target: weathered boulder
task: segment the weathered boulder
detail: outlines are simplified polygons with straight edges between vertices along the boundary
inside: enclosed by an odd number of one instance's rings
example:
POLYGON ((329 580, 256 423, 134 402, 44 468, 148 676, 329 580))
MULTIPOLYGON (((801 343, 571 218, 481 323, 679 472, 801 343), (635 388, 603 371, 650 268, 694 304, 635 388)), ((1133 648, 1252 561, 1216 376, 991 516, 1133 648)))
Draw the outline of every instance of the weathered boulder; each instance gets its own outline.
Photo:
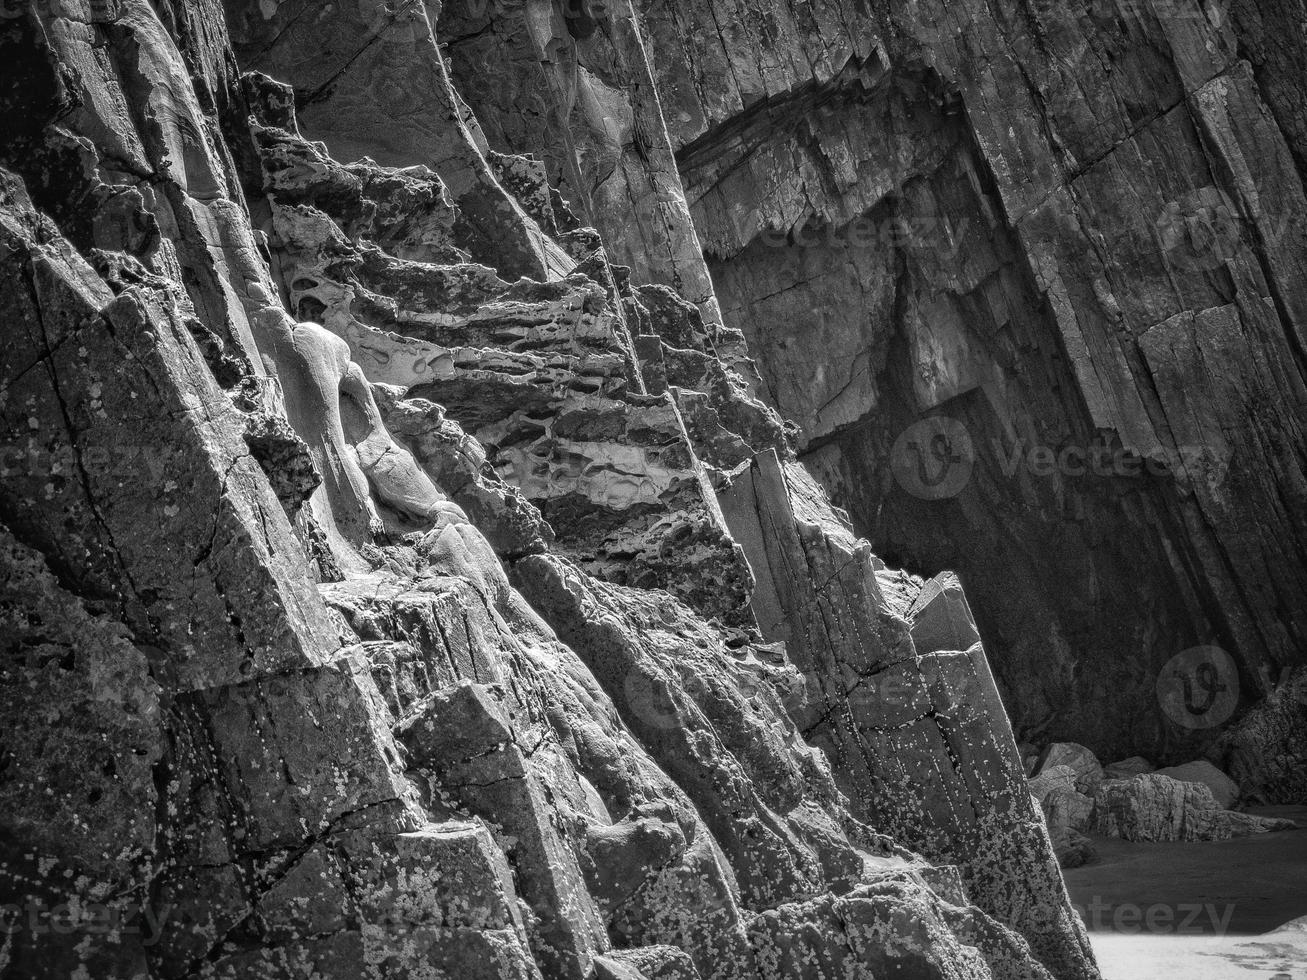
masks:
POLYGON ((1218 805, 1223 809, 1232 809, 1241 796, 1239 786, 1230 777, 1205 760, 1193 762, 1155 770, 1157 775, 1165 776, 1183 782, 1201 783, 1209 789, 1218 805))
POLYGON ((1062 764, 1047 767, 1036 776, 1031 777, 1028 781, 1029 790, 1036 801, 1042 804, 1049 795, 1058 791, 1075 791, 1077 772, 1069 765, 1062 764))
POLYGON ((1084 746, 1074 743, 1052 743, 1045 748, 1041 754, 1034 773, 1036 778, 1053 768, 1066 766, 1075 774, 1074 784, 1077 790, 1092 796, 1103 778, 1103 769, 1093 752, 1084 746))
POLYGON ((1092 843, 1081 832, 1091 828, 1095 806, 1094 799, 1076 789, 1077 773, 1070 765, 1054 765, 1028 781, 1030 792, 1044 815, 1054 852, 1062 868, 1077 867, 1093 859, 1094 853, 1092 843))
POLYGON ((1156 773, 1139 775, 1127 780, 1105 780, 1095 798, 1092 829, 1095 833, 1135 841, 1212 841, 1295 828, 1293 821, 1258 817, 1222 809, 1207 786, 1198 782, 1182 782, 1156 773))
POLYGON ((1066 827, 1078 831, 1087 830, 1091 825, 1096 806, 1095 798, 1088 796, 1073 789, 1060 789, 1050 792, 1040 804, 1050 829, 1066 827))
POLYGON ((651 946, 631 949, 616 950, 595 959, 595 980, 700 980, 700 975, 689 956, 681 950, 668 946, 651 946))
POLYGON ((1110 779, 1127 779, 1133 776, 1156 771, 1156 767, 1146 759, 1140 756, 1134 756, 1129 758, 1108 764, 1104 768, 1104 777, 1110 779))

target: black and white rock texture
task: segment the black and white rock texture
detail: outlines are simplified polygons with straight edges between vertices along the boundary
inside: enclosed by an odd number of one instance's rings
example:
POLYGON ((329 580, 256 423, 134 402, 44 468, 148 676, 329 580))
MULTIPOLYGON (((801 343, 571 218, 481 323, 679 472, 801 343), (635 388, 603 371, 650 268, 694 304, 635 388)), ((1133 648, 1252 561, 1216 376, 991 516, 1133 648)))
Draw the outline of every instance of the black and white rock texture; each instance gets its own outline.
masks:
MULTIPOLYGON (((1071 21, 1012 3, 772 6, 528 0, 11 0, 0 14, 0 836, 0 976, 34 977, 736 980, 892 976, 973 980, 1094 980, 1098 975, 999 694, 1014 696, 1024 734, 1082 730, 1090 743, 1093 694, 1154 671, 1162 641, 1220 625, 1255 698, 1301 640, 1302 354, 1296 244, 1267 249, 1268 219, 1299 214, 1297 48, 1279 29, 1291 15, 1241 8, 1236 26, 1195 21, 1164 48, 1157 17, 1071 21), (989 474, 940 513, 882 495, 885 433, 947 403, 982 437, 1106 433, 1153 459, 1215 432, 1246 459, 1235 487, 1190 470, 1166 481, 1082 490, 1044 482, 1011 496, 989 474), (1242 222, 1225 265, 1165 274, 1131 223, 1152 205, 1110 212, 1121 191, 1178 197, 1182 223, 1225 193, 1242 222), (932 217, 957 232, 955 251, 793 245, 792 236, 885 213, 932 217), (982 598, 980 628, 956 575, 895 572, 859 534, 870 530, 901 560, 956 565, 982 598), (1049 552, 1000 553, 1027 532, 1062 542, 1049 552), (1230 397, 1197 404, 1184 386, 1209 377, 1230 397), (1180 190, 1206 166, 1214 192, 1180 190), (998 641, 996 682, 980 637, 998 641)), ((1286 694, 1230 734, 1231 772, 1274 793, 1292 785, 1302 729, 1286 694)))
MULTIPOLYGON (((1307 261, 1307 9, 1302 0, 1105 0, 1036 4, 1004 0, 825 0, 777 8, 770 0, 604 3, 601 23, 455 0, 440 13, 455 79, 495 147, 542 154, 548 170, 634 275, 678 286, 720 330, 718 349, 794 425, 798 456, 886 560, 924 575, 955 568, 968 590, 1020 740, 1082 742, 1107 759, 1137 753, 1179 763, 1212 747, 1212 726, 1168 718, 1153 690, 1172 659, 1201 646, 1224 650, 1234 714, 1289 686, 1307 656, 1307 261), (743 334, 757 370, 734 360, 743 334)), ((1283 780, 1274 767, 1250 766, 1249 779, 1283 780)))
POLYGON ((1236 809, 1242 803, 1240 785, 1205 759, 1155 771, 1143 758, 1133 758, 1104 768, 1086 747, 1072 743, 1054 743, 1047 748, 1034 774, 1028 781, 1029 791, 1045 817, 1056 855, 1064 868, 1077 867, 1093 857, 1093 843, 1086 835, 1145 842, 1216 841, 1298 828, 1293 820, 1255 815, 1236 809))

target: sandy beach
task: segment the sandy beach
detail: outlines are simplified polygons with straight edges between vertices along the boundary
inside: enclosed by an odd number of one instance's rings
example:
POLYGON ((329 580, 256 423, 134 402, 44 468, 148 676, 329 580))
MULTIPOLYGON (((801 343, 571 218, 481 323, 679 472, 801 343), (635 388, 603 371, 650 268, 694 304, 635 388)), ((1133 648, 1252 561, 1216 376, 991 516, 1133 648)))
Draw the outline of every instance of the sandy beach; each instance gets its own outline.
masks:
MULTIPOLYGON (((1098 839, 1098 862, 1066 872, 1071 898, 1087 923, 1105 980, 1307 980, 1307 829, 1301 829, 1224 842, 1143 844, 1098 839)), ((1307 807, 1254 808, 1256 814, 1290 818, 1307 828, 1307 807)))

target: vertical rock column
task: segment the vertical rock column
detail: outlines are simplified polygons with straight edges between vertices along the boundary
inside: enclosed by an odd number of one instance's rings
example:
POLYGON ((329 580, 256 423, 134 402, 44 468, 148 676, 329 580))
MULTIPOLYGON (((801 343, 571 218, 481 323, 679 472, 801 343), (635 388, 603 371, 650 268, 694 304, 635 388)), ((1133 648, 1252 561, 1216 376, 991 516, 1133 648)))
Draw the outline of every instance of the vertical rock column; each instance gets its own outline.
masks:
POLYGON ((747 553, 756 576, 755 611, 767 639, 786 641, 793 661, 811 685, 808 702, 816 706, 801 728, 806 738, 830 752, 836 777, 862 819, 936 861, 958 865, 972 901, 1022 934, 1054 975, 1064 978, 1097 976, 1084 929, 1071 908, 1044 824, 1029 795, 1011 729, 964 596, 951 575, 924 584, 886 569, 837 517, 818 487, 802 468, 768 454, 757 457, 720 496, 729 526, 747 553))

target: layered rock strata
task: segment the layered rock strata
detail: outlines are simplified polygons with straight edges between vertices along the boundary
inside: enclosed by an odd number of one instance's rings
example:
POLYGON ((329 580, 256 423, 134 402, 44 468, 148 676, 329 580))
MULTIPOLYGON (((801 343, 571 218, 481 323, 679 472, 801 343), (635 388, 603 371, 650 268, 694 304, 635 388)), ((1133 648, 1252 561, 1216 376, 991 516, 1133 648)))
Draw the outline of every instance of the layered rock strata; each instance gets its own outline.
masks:
MULTIPOLYGON (((887 569, 788 454, 787 428, 752 395, 742 336, 721 323, 654 99, 635 117, 652 169, 630 170, 664 199, 628 220, 685 261, 670 284, 613 263, 606 238, 575 219, 543 166, 489 140, 513 118, 466 102, 451 84, 432 5, 189 0, 61 0, 0 20, 0 52, 23 83, 5 86, 0 209, 0 299, 6 324, 0 388, 4 753, 0 773, 0 893, 8 915, 0 971, 16 976, 746 978, 852 975, 1093 980, 1098 971, 1067 899, 970 611, 955 579, 924 581, 887 569)), ((572 9, 528 7, 534 44, 560 31, 603 38, 613 63, 653 98, 642 26, 629 7, 604 31, 572 9)))
MULTIPOLYGON (((1304 255, 1303 6, 1253 0, 1096 0, 1088 4, 822 2, 792 9, 724 0, 707 4, 605 4, 595 17, 549 18, 529 8, 450 3, 442 10, 455 75, 500 147, 536 152, 634 274, 690 288, 710 275, 716 293, 700 306, 728 348, 741 333, 757 362, 756 392, 797 424, 799 456, 885 558, 927 575, 953 567, 968 584, 1020 737, 1033 742, 1075 739, 1112 758, 1137 753, 1179 762, 1211 747, 1214 724, 1171 720, 1152 693, 1173 658, 1197 647, 1221 647, 1235 664, 1223 679, 1241 712, 1285 685, 1307 649, 1307 474, 1304 255), (693 240, 664 218, 686 206, 693 220, 693 240), (629 222, 631 210, 665 220, 629 222), (542 84, 534 103, 515 97, 542 84)), ((1249 789, 1298 800, 1301 770, 1251 765, 1249 789)))

